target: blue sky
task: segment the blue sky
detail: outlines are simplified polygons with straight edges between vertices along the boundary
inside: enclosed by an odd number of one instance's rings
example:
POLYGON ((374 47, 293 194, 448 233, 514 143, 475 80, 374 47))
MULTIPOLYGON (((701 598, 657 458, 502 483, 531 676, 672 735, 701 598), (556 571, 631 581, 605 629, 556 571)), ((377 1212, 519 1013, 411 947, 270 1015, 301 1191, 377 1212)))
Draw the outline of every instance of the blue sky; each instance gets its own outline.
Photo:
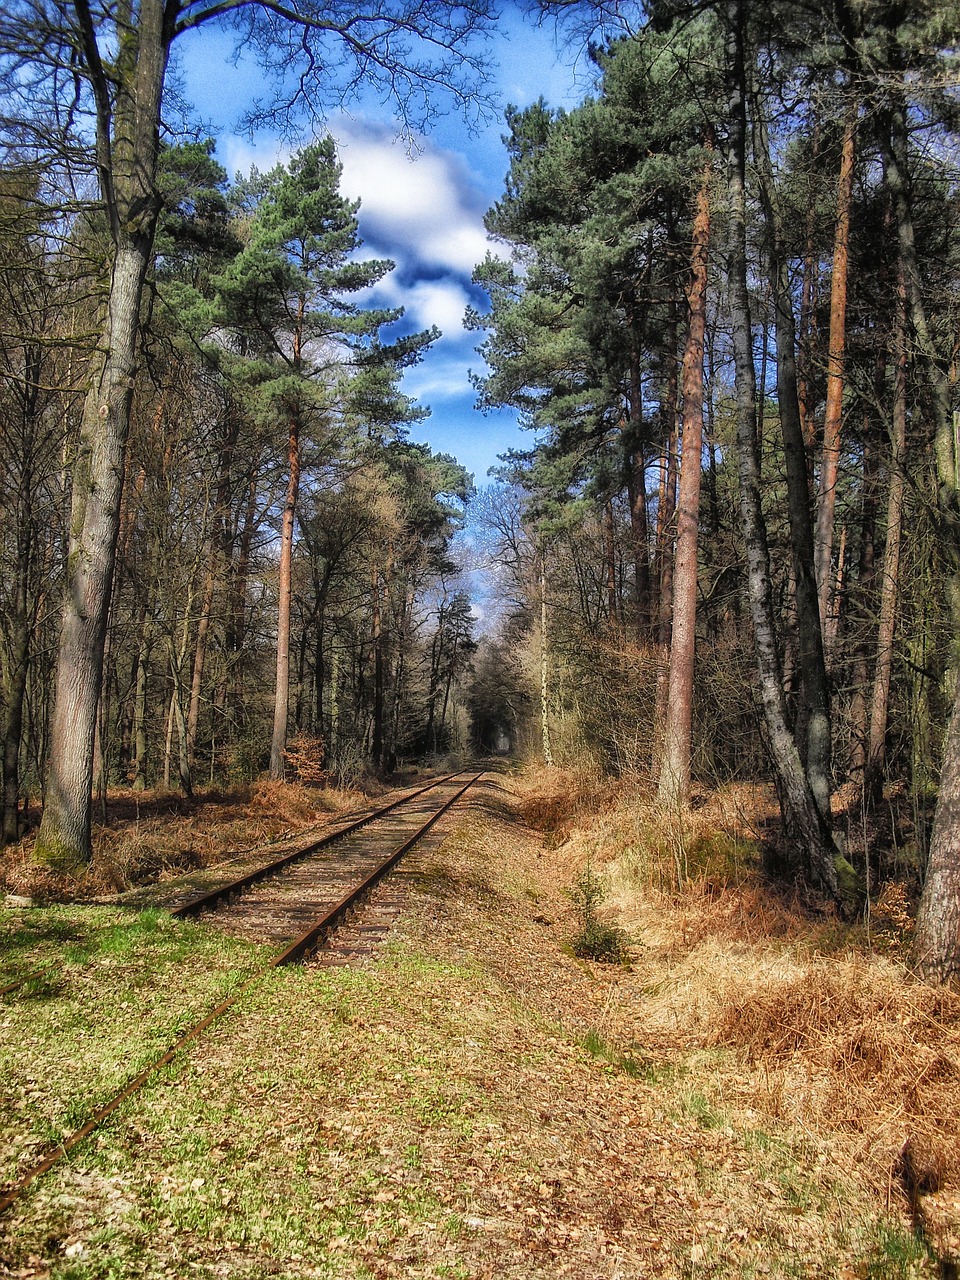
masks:
MULTIPOLYGON (((583 98, 589 67, 584 56, 558 50, 551 27, 540 28, 509 9, 490 45, 499 99, 496 118, 473 135, 459 116, 442 116, 428 135, 419 139, 419 155, 397 138, 397 127, 388 110, 375 105, 331 116, 328 121, 343 163, 342 193, 361 200, 360 224, 365 256, 393 258, 398 268, 379 285, 373 303, 405 306, 407 327, 418 330, 435 324, 445 335, 405 377, 405 389, 433 411, 411 434, 436 450, 454 454, 482 485, 499 452, 526 444, 510 412, 482 415, 476 412, 467 370, 482 368, 474 349, 481 335, 462 329, 464 306, 482 299, 470 285, 471 272, 490 247, 482 223, 483 213, 501 194, 508 160, 502 142, 504 105, 526 106, 543 96, 551 106, 571 106, 583 98)), ((230 174, 268 169, 296 149, 267 134, 250 137, 239 130, 239 121, 258 91, 259 78, 255 68, 232 66, 233 36, 209 30, 186 42, 173 69, 181 75, 184 94, 217 141, 217 155, 230 174)))

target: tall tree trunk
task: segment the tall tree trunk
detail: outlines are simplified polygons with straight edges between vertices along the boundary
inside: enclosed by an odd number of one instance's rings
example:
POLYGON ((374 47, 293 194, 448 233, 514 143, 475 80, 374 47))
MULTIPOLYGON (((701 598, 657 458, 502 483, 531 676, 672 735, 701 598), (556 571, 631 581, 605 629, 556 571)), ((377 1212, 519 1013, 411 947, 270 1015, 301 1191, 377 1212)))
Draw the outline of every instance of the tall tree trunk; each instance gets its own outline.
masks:
MULTIPOLYGON (((796 331, 782 227, 765 130, 758 130, 758 164, 762 202, 767 223, 767 252, 775 326, 777 398, 784 451, 797 628, 798 656, 804 702, 798 720, 804 734, 801 748, 809 784, 825 830, 831 825, 832 739, 830 701, 815 572, 815 547, 808 482, 807 458, 799 404, 796 362, 796 331)), ((822 883, 822 870, 813 874, 816 882, 822 883)))
POLYGON ((374 566, 372 570, 372 635, 374 666, 372 753, 374 765, 378 770, 382 768, 384 756, 385 683, 381 584, 379 567, 374 566))
POLYGON ((914 949, 918 970, 929 980, 945 982, 960 978, 960 680, 958 682, 946 739, 928 863, 918 915, 914 949))
POLYGON ((147 744, 146 719, 148 665, 152 643, 151 637, 152 627, 148 606, 143 613, 138 651, 134 706, 133 740, 134 746, 134 767, 133 787, 135 791, 144 791, 146 786, 147 744))
MULTIPOLYGON (((67 869, 88 862, 92 857, 91 818, 94 742, 108 610, 113 577, 143 289, 152 248, 160 204, 155 187, 161 99, 170 37, 162 0, 142 0, 117 56, 113 84, 94 67, 94 88, 97 99, 97 159, 101 189, 115 243, 102 344, 85 401, 74 467, 69 549, 50 739, 51 746, 43 818, 33 854, 38 860, 67 869)), ((91 43, 95 41, 91 18, 77 7, 91 43)))
POLYGON ((656 528, 657 608, 655 633, 656 651, 656 683, 653 739, 656 751, 663 738, 669 687, 670 653, 672 626, 675 562, 674 542, 679 448, 679 391, 676 356, 678 323, 676 298, 670 297, 665 338, 664 355, 668 362, 662 411, 665 451, 661 463, 658 512, 656 528))
POLYGON ((631 534, 634 568, 634 585, 637 639, 641 642, 647 636, 651 614, 651 584, 646 493, 646 469, 643 448, 643 398, 641 368, 641 340, 639 318, 635 309, 631 314, 630 361, 628 404, 629 433, 626 454, 626 484, 629 504, 631 534))
POLYGON ((727 52, 730 83, 728 273, 731 331, 736 377, 736 427, 742 521, 747 564, 748 595, 752 614, 762 703, 785 823, 801 844, 808 873, 816 886, 836 898, 837 882, 831 840, 826 832, 793 736, 788 726, 774 622, 767 536, 762 510, 756 415, 756 389, 747 269, 746 207, 746 125, 745 0, 728 0, 726 8, 728 23, 727 52))
MULTIPOLYGON (((4 711, 2 725, 2 773, 3 795, 2 844, 13 843, 19 839, 19 767, 24 707, 30 651, 30 627, 24 591, 19 591, 19 606, 16 618, 12 620, 13 633, 11 637, 3 685, 4 711)), ((21 566, 21 571, 26 574, 26 566, 21 566)))
MULTIPOLYGON (((807 455, 809 481, 812 488, 814 445, 816 432, 813 408, 813 380, 812 375, 818 276, 818 260, 815 241, 817 201, 811 191, 808 202, 805 224, 805 247, 801 296, 798 359, 798 399, 802 429, 807 455)), ((820 133, 820 122, 818 117, 814 122, 812 144, 812 166, 816 175, 815 180, 819 185, 820 133)))
POLYGON ((826 635, 830 615, 833 578, 831 570, 841 440, 842 408, 845 379, 846 332, 850 222, 854 174, 857 121, 857 106, 852 94, 847 107, 839 174, 832 271, 826 402, 818 500, 816 538, 816 571, 821 627, 826 635))
MULTIPOLYGON (((850 710, 851 740, 849 766, 852 775, 862 784, 866 767, 869 716, 870 658, 872 650, 876 568, 876 525, 878 509, 879 463, 875 417, 869 409, 863 415, 862 435, 863 449, 861 488, 860 543, 855 590, 853 594, 854 652, 852 667, 853 690, 850 710)), ((875 384, 880 390, 882 383, 875 378, 875 384)), ((880 368, 884 367, 883 361, 877 361, 880 368)))
POLYGON ((905 462, 906 458, 906 385, 907 371, 905 286, 902 273, 898 282, 896 319, 893 343, 895 360, 892 417, 892 450, 887 501, 886 538, 882 567, 876 665, 870 709, 870 720, 864 783, 865 790, 871 793, 882 783, 899 581, 903 517, 906 488, 905 462))
POLYGON ((292 588, 292 563, 295 515, 299 490, 301 463, 300 426, 298 413, 294 411, 290 415, 288 439, 288 484, 282 520, 278 586, 277 654, 274 717, 270 759, 270 777, 282 781, 285 775, 285 755, 288 723, 290 663, 289 659, 292 588))
POLYGON ((67 575, 50 734, 51 749, 42 822, 35 848, 35 858, 66 870, 91 860, 91 809, 96 721, 101 688, 105 639, 119 525, 119 510, 132 396, 140 302, 148 258, 148 245, 142 242, 117 250, 110 291, 107 352, 98 381, 86 398, 74 471, 67 575))
POLYGON ((659 802, 673 808, 688 804, 691 778, 691 741, 694 688, 698 566, 699 514, 702 474, 704 383, 703 379, 710 219, 710 189, 712 166, 706 164, 697 197, 693 227, 689 284, 687 289, 688 333, 682 360, 682 446, 675 559, 672 630, 669 667, 669 693, 665 708, 663 747, 658 788, 659 802))
POLYGON ((554 763, 549 718, 548 615, 546 585, 545 557, 541 549, 539 561, 540 613, 540 699, 542 748, 545 763, 552 767, 554 763))
MULTIPOLYGON (((908 156, 906 111, 901 97, 889 105, 885 130, 879 131, 886 164, 886 177, 894 208, 907 311, 918 355, 925 368, 927 386, 934 413, 935 447, 941 506, 950 541, 946 549, 956 567, 957 555, 958 460, 948 375, 944 361, 939 356, 929 333, 916 256, 914 227, 908 185, 908 156)), ((915 944, 918 970, 927 978, 943 981, 960 975, 960 685, 958 681, 947 734, 927 870, 918 916, 915 944)), ((960 634, 960 590, 955 566, 951 592, 955 635, 960 634)))

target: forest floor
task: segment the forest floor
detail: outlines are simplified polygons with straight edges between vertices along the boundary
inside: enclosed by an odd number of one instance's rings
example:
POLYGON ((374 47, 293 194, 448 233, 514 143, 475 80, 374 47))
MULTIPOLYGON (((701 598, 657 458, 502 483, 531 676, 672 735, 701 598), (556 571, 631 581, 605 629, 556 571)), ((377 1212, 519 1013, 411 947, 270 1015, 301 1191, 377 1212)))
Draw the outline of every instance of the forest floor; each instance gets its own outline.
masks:
MULTIPOLYGON (((465 1280, 624 1280, 717 1277, 933 1277, 952 1274, 959 1184, 960 998, 911 980, 901 953, 910 920, 892 904, 865 929, 814 921, 763 883, 751 829, 768 798, 747 788, 711 798, 681 823, 627 792, 546 770, 519 780, 489 776, 478 796, 448 820, 440 847, 421 855, 411 906, 382 954, 363 968, 277 970, 246 991, 228 1014, 0 1219, 0 1275, 78 1280, 175 1277, 459 1277, 465 1280), (623 931, 626 962, 600 964, 572 953, 598 876, 606 894, 598 922, 623 931)), ((135 914, 101 901, 27 906, 14 897, 0 913, 0 955, 11 962, 46 961, 46 973, 0 1003, 0 1186, 45 1142, 63 1139, 100 1099, 164 1048, 176 1032, 262 963, 266 951, 148 911, 135 914)), ((14 856, 6 885, 30 887, 14 856)), ((313 822, 306 803, 289 824, 313 822)))

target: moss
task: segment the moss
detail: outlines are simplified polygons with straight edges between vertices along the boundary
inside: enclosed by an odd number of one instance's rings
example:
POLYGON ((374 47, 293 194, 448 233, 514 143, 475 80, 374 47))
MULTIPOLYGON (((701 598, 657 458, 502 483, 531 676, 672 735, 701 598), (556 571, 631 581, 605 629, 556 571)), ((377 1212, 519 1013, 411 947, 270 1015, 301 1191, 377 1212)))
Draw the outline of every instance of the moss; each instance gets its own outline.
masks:
POLYGON ((845 909, 849 912, 856 910, 864 895, 864 886, 854 867, 844 856, 838 855, 834 861, 837 878, 838 895, 845 909))
POLYGON ((89 849, 83 849, 77 842, 68 840, 58 835, 52 836, 44 835, 42 827, 34 846, 33 855, 34 861, 59 873, 75 875, 84 872, 92 861, 92 854, 89 849))

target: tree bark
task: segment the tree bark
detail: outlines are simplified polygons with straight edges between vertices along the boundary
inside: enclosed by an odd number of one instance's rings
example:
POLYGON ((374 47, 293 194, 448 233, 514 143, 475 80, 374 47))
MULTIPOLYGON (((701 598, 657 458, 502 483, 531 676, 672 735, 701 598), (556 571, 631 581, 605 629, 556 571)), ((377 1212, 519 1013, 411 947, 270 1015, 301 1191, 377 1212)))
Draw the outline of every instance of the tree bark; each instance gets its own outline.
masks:
POLYGON ((50 733, 51 748, 43 817, 35 848, 36 859, 67 870, 91 859, 91 808, 96 720, 101 684, 108 609, 112 583, 135 362, 140 300, 147 267, 147 246, 140 244, 118 249, 111 283, 106 355, 100 376, 85 403, 74 473, 67 576, 50 733))
MULTIPOLYGON (((816 216, 816 202, 811 191, 805 223, 805 249, 801 294, 798 357, 798 399, 803 436, 807 455, 808 479, 812 491, 815 430, 813 407, 812 367, 817 301, 818 259, 815 246, 816 216)), ((814 173, 818 169, 820 154, 820 122, 818 117, 813 124, 812 159, 814 173)), ((819 174, 815 180, 819 182, 819 174)))
POLYGON ((746 97, 744 0, 727 0, 727 53, 730 84, 728 267, 731 330, 736 376, 736 427, 741 509, 747 565, 748 594, 753 622, 762 703, 785 823, 801 844, 808 873, 814 884, 835 899, 838 890, 832 843, 824 827, 794 739, 788 725, 774 623, 767 535, 762 511, 756 416, 756 388, 747 275, 746 208, 746 97))
POLYGON ((869 732, 864 773, 864 790, 872 794, 882 782, 900 571, 900 559, 905 492, 907 342, 906 337, 906 294, 902 270, 898 282, 896 316, 893 340, 894 354, 894 376, 891 443, 892 447, 887 502, 886 539, 883 557, 875 673, 870 708, 869 732))
MULTIPOLYGON (((24 707, 30 651, 30 628, 24 589, 18 592, 20 607, 16 618, 12 620, 13 632, 11 638, 3 685, 4 705, 2 751, 3 816, 2 821, 2 844, 13 843, 19 839, 19 767, 24 707)), ((25 576, 28 571, 27 565, 17 567, 25 576)))
POLYGON ((85 401, 74 467, 68 562, 50 734, 51 747, 43 817, 34 852, 36 859, 58 867, 73 868, 91 860, 91 812, 94 742, 109 602, 113 577, 143 289, 160 206, 155 187, 161 98, 171 34, 166 27, 163 0, 142 0, 117 56, 117 73, 111 90, 101 69, 99 82, 97 163, 115 245, 102 347, 85 401), (117 96, 110 119, 111 92, 117 96))
MULTIPOLYGON (((825 830, 831 826, 831 774, 832 740, 830 698, 815 572, 815 543, 810 507, 806 448, 804 439, 797 380, 795 324, 783 234, 766 137, 762 128, 759 159, 761 197, 767 223, 767 254, 774 314, 777 396, 785 462, 799 662, 803 700, 799 721, 803 734, 801 750, 809 784, 825 830)), ((822 875, 818 871, 813 877, 819 883, 822 875)))
POLYGON ((289 704, 289 675, 290 627, 292 591, 292 559, 296 508, 299 491, 301 463, 300 432, 299 416, 292 411, 289 421, 288 446, 288 484, 282 520, 278 586, 277 652, 274 717, 270 761, 270 777, 282 781, 285 775, 285 752, 286 748, 289 704))
POLYGON ((946 982, 960 977, 960 681, 958 681, 945 747, 929 858, 918 915, 914 949, 918 971, 928 980, 946 982))
POLYGON ((672 635, 669 666, 669 694, 665 706, 663 747, 658 788, 659 803, 675 808, 688 804, 691 778, 691 742, 694 690, 696 617, 697 608, 699 517, 702 474, 704 383, 703 377, 710 219, 710 187, 712 167, 706 164, 697 197, 692 236, 690 275, 687 297, 689 315, 688 333, 682 360, 682 443, 673 598, 672 635))
POLYGON ((549 718, 548 619, 545 560, 541 549, 539 569, 540 603, 540 697, 542 749, 545 763, 552 767, 554 763, 549 718))
MULTIPOLYGON (((938 475, 940 504, 950 541, 947 550, 957 563, 958 462, 948 376, 929 333, 916 256, 914 227, 908 185, 909 162, 905 108, 901 98, 889 104, 886 127, 879 132, 886 165, 886 181, 892 197, 904 283, 906 307, 919 357, 924 364, 934 415, 934 444, 938 475)), ((927 870, 918 916, 915 946, 918 970, 931 980, 947 981, 960 973, 960 684, 958 680, 947 734, 927 870)), ((960 631, 957 611, 959 594, 955 568, 952 593, 955 632, 960 631)))
POLYGON ((826 639, 829 631, 833 577, 831 570, 841 440, 842 408, 845 380, 846 324, 850 223, 854 170, 857 122, 857 104, 851 99, 848 105, 843 138, 838 188, 831 285, 830 322, 828 345, 826 402, 818 500, 816 538, 816 571, 821 628, 826 639))

